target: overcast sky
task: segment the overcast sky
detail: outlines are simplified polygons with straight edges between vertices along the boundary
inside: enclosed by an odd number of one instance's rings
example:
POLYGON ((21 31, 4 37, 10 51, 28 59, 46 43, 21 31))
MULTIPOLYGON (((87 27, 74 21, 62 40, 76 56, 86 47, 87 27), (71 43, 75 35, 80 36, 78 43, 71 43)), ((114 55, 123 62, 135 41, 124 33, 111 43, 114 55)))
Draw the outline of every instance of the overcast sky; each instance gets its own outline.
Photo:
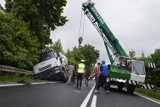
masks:
MULTIPOLYGON (((91 1, 95 3, 95 7, 103 18, 108 26, 115 36, 119 41, 122 46, 127 53, 128 55, 128 51, 133 50, 136 52, 136 56, 141 56, 142 51, 146 54, 144 55, 149 55, 154 52, 155 49, 160 48, 160 0, 93 0, 91 1)), ((51 32, 51 38, 55 41, 59 39, 60 39, 62 44, 63 50, 71 49, 75 46, 78 46, 78 42, 80 25, 81 11, 82 7, 82 3, 88 1, 86 0, 67 0, 67 5, 64 9, 64 13, 63 14, 68 17, 69 22, 68 22, 62 27, 58 27, 55 31, 51 32)), ((105 47, 104 46, 102 38, 91 23, 89 19, 85 15, 85 20, 83 37, 83 41, 82 45, 89 44, 95 46, 96 50, 100 50, 100 60, 108 60, 108 58, 105 47)), ((0 0, 0 3, 4 3, 4 0, 0 0)))

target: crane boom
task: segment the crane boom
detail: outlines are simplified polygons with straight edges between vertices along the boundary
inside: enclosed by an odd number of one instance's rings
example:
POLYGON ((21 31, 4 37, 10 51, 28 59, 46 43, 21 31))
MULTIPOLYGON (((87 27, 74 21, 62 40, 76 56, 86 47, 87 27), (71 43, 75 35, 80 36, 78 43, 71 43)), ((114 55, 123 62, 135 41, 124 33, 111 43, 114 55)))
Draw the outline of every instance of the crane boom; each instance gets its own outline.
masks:
MULTIPOLYGON (((95 27, 99 33, 102 37, 104 41, 104 43, 106 47, 106 49, 109 48, 112 52, 114 55, 125 56, 123 57, 128 57, 128 56, 120 44, 118 40, 113 34, 110 30, 109 28, 103 19, 97 11, 95 7, 94 8, 94 3, 90 2, 86 2, 82 4, 83 8, 83 9, 85 13, 95 27)), ((107 52, 109 55, 110 62, 113 63, 113 59, 111 57, 110 53, 107 52)))
POLYGON ((96 29, 99 33, 103 39, 111 64, 109 74, 110 78, 110 82, 109 83, 113 85, 117 85, 120 90, 124 87, 127 87, 127 91, 130 93, 133 93, 135 89, 139 84, 144 82, 145 80, 145 75, 146 77, 144 62, 142 61, 138 61, 130 59, 120 44, 118 40, 113 34, 110 30, 109 28, 94 6, 94 3, 90 1, 89 1, 82 4, 82 8, 84 12, 87 16, 96 29), (114 56, 115 54, 115 58, 113 61, 113 59, 110 52, 112 52, 114 56))

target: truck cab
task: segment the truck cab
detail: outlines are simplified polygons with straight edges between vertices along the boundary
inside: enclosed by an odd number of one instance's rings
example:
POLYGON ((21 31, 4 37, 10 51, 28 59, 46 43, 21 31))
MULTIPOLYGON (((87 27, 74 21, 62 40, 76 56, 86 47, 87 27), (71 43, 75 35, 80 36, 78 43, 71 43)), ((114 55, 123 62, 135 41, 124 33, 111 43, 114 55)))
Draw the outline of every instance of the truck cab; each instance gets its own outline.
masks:
POLYGON ((34 76, 40 79, 51 80, 61 80, 65 82, 67 78, 65 70, 68 63, 68 61, 66 57, 62 53, 58 53, 58 52, 50 48, 46 48, 42 50, 39 53, 39 63, 33 66, 34 76))

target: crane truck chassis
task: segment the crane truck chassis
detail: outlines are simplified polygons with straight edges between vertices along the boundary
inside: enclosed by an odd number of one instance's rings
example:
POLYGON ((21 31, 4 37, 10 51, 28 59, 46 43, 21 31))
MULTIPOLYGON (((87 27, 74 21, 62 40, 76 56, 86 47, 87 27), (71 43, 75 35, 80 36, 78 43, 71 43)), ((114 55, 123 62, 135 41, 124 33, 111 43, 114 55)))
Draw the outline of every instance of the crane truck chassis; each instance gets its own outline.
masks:
POLYGON ((67 76, 65 70, 68 63, 68 61, 66 57, 61 53, 59 53, 54 50, 50 48, 44 48, 46 49, 42 49, 39 53, 39 63, 33 66, 34 76, 35 77, 40 78, 38 79, 49 80, 63 80, 61 81, 66 82, 67 78, 67 76))
MULTIPOLYGON (((110 30, 109 28, 94 6, 95 4, 89 0, 87 0, 89 1, 82 4, 82 9, 91 22, 99 33, 103 39, 105 47, 106 47, 107 53, 109 57, 109 59, 111 63, 109 74, 110 79, 109 84, 112 85, 117 85, 119 90, 122 90, 123 87, 126 87, 128 93, 132 93, 134 92, 136 87, 143 86, 143 85, 145 81, 146 73, 145 68, 146 66, 145 62, 141 61, 134 60, 130 59, 120 44, 118 40, 113 34, 110 30), (115 57, 113 58, 111 54, 111 51, 115 57)), ((152 67, 155 68, 155 64, 154 63, 152 67)))

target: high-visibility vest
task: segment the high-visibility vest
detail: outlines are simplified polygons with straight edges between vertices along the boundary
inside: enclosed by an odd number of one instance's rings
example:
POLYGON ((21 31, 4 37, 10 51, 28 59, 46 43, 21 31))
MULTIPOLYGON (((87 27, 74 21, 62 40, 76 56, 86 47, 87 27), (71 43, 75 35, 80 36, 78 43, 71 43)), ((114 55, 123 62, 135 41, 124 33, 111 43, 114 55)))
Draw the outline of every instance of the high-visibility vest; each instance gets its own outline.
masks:
POLYGON ((84 73, 85 71, 84 72, 85 66, 83 63, 80 63, 78 66, 78 73, 84 73))

